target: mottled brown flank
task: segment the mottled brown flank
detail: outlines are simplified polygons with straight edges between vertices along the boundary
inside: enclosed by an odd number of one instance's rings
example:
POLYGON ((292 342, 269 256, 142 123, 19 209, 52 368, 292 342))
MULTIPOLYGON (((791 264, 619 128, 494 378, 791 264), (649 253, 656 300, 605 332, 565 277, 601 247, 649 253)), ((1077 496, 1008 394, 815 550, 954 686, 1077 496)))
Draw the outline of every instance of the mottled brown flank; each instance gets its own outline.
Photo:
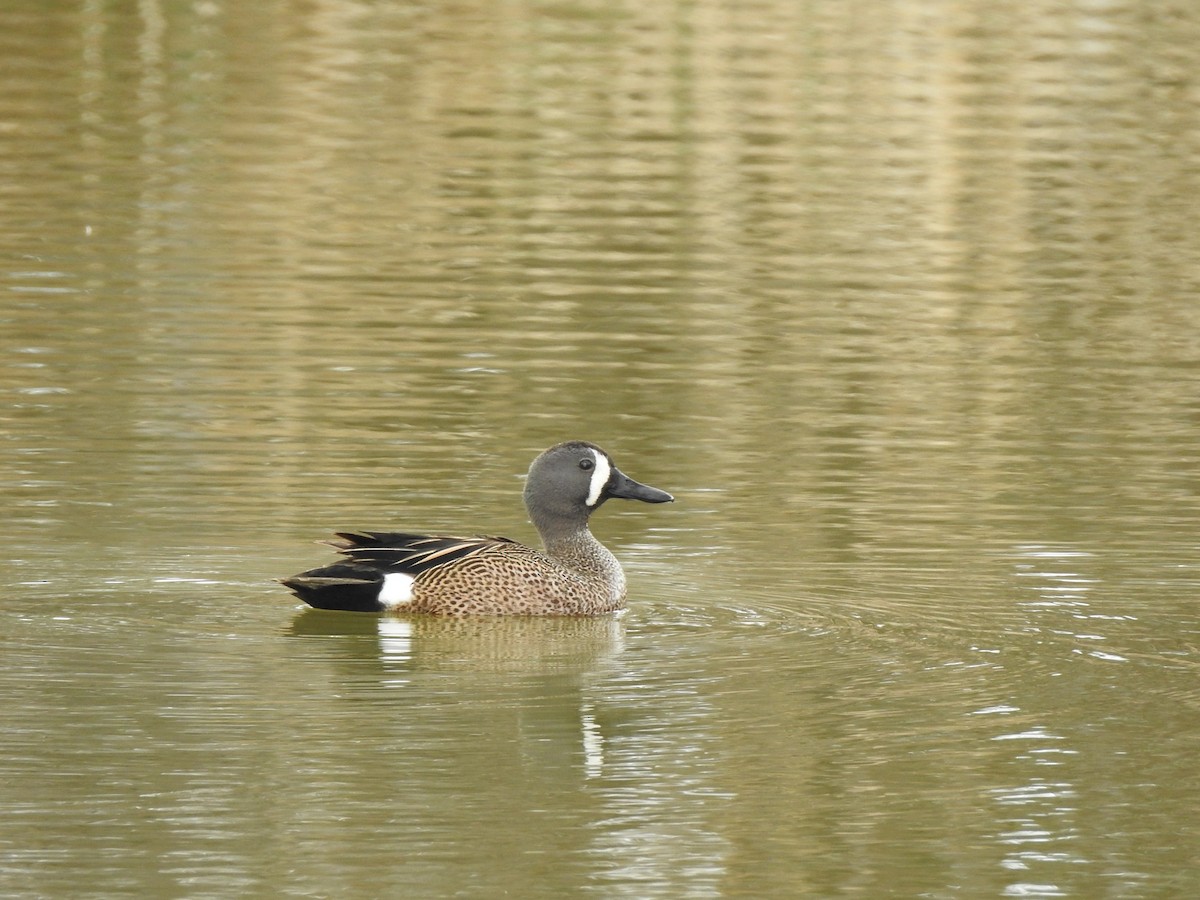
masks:
MULTIPOLYGON (((444 567, 435 567, 420 574, 413 584, 413 600, 395 611, 457 616, 484 614, 537 615, 595 615, 623 608, 625 597, 625 580, 618 567, 615 573, 578 571, 528 547, 516 544, 504 544, 489 547, 444 567)), ((605 550, 606 562, 617 563, 605 550)))

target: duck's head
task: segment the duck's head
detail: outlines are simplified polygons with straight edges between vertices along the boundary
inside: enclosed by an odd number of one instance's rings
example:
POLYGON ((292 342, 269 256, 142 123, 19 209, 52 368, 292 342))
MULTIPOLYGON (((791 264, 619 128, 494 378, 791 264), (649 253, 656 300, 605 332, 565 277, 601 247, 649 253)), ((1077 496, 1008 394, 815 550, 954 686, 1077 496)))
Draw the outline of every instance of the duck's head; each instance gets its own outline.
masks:
POLYGON ((633 480, 619 470, 607 452, 595 445, 584 441, 568 441, 551 447, 538 456, 531 465, 524 490, 525 504, 535 524, 556 520, 574 521, 584 525, 590 514, 609 498, 631 499, 651 503, 673 502, 672 494, 633 480))

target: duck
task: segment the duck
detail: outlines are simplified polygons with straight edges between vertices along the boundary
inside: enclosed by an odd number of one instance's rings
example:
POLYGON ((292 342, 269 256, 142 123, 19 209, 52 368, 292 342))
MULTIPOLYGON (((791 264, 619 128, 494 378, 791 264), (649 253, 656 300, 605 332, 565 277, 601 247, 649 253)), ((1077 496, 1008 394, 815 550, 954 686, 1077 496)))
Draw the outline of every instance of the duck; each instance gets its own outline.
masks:
POLYGON ((571 440, 551 446, 532 461, 522 495, 530 519, 544 546, 539 550, 504 537, 479 535, 468 537, 395 532, 357 531, 338 532, 327 543, 341 553, 340 561, 281 580, 282 584, 311 607, 327 610, 381 613, 417 613, 446 616, 499 615, 558 616, 596 616, 623 609, 627 594, 626 577, 616 557, 590 533, 589 517, 609 499, 618 498, 654 504, 673 502, 672 494, 634 480, 620 471, 607 451, 588 441, 571 440))

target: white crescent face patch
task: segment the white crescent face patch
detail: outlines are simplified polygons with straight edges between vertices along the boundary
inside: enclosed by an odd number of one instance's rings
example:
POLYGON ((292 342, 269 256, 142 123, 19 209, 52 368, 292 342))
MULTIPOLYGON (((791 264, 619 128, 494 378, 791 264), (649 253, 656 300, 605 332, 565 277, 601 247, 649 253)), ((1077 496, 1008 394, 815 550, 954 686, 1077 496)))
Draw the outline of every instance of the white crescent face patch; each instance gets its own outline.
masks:
POLYGON ((591 451, 596 460, 596 464, 591 476, 589 493, 586 500, 586 505, 593 508, 600 499, 603 491, 611 475, 611 466, 606 456, 602 453, 593 449, 591 451))

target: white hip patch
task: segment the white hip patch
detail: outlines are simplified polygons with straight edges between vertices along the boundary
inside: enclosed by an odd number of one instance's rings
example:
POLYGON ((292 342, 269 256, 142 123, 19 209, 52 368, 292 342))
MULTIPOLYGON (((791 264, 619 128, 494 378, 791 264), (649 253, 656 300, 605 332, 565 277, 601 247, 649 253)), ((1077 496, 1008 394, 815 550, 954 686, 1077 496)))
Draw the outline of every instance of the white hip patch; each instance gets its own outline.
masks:
POLYGON ((601 495, 611 476, 611 467, 607 458, 604 454, 593 449, 592 452, 596 460, 596 465, 590 480, 590 489, 586 501, 587 507, 593 507, 600 499, 601 495))
POLYGON ((413 600, 412 586, 415 580, 413 576, 403 573, 389 573, 384 575, 384 582, 377 598, 378 602, 385 607, 391 609, 408 604, 413 600))

